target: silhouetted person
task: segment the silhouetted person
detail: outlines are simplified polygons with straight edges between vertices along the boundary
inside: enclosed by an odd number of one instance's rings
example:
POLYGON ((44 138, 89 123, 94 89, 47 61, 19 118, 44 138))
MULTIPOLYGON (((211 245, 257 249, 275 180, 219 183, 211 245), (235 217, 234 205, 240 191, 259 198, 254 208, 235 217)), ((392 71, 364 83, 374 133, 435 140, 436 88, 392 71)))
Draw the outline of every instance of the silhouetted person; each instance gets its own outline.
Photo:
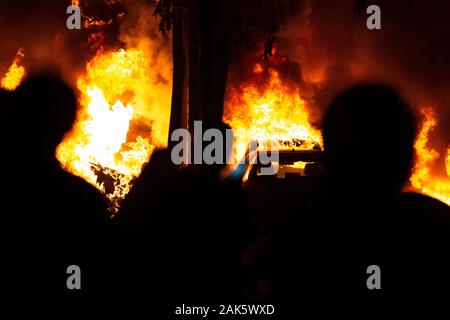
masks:
MULTIPOLYGON (((125 293, 140 296, 148 296, 161 299, 224 298, 238 298, 241 294, 241 253, 243 247, 246 209, 241 188, 233 182, 219 181, 219 173, 222 166, 193 165, 183 168, 173 165, 171 158, 171 150, 157 150, 125 200, 117 221, 125 234, 121 237, 130 243, 122 246, 122 269, 127 271, 122 283, 125 293)), ((219 124, 219 130, 224 130, 228 127, 219 124)))
POLYGON ((73 91, 57 78, 49 75, 29 77, 14 93, 14 105, 6 121, 11 131, 10 167, 7 174, 10 185, 8 195, 9 209, 2 214, 6 215, 7 241, 1 245, 8 247, 9 255, 7 262, 10 273, 7 279, 4 293, 8 295, 46 294, 50 295, 71 294, 101 294, 103 269, 107 267, 105 259, 108 235, 107 227, 106 201, 96 189, 81 179, 63 170, 55 157, 55 149, 62 139, 64 134, 69 131, 74 121, 76 112, 76 102, 73 91), (69 275, 66 271, 69 265, 78 265, 81 269, 82 291, 68 291, 66 281, 69 275))
POLYGON ((322 203, 310 212, 304 213, 280 241, 280 260, 279 269, 287 268, 276 281, 280 295, 295 294, 296 290, 306 294, 326 295, 429 294, 445 294, 449 292, 449 280, 450 212, 446 205, 428 197, 402 193, 402 189, 410 174, 413 158, 416 127, 413 114, 408 105, 396 91, 382 85, 359 85, 343 92, 332 103, 323 121, 323 133, 328 187, 322 203), (371 264, 381 267, 381 290, 368 290, 366 282, 370 275, 366 271, 371 264))

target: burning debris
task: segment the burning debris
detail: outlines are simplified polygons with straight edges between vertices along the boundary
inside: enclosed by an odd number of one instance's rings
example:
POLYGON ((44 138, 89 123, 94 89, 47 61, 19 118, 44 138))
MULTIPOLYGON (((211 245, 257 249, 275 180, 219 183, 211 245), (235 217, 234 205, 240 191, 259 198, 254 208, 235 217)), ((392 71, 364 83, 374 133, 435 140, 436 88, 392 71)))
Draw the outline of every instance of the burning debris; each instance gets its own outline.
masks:
POLYGON ((291 62, 275 48, 271 48, 273 59, 269 62, 258 62, 258 56, 248 65, 247 76, 244 81, 237 81, 229 83, 227 96, 225 101, 224 116, 224 121, 232 127, 235 132, 235 161, 238 162, 244 159, 248 144, 255 139, 263 146, 270 141, 279 141, 281 150, 322 150, 322 139, 320 130, 314 126, 311 119, 312 107, 309 103, 301 94, 301 89, 298 83, 288 77, 283 77, 281 71, 291 62))
POLYGON ((117 196, 118 191, 125 190, 129 191, 134 184, 136 178, 134 176, 130 181, 126 175, 115 170, 110 168, 104 167, 100 164, 91 163, 91 171, 95 174, 97 178, 95 182, 97 187, 105 193, 106 197, 110 200, 109 207, 109 211, 114 214, 119 210, 122 201, 125 195, 121 195, 117 196))

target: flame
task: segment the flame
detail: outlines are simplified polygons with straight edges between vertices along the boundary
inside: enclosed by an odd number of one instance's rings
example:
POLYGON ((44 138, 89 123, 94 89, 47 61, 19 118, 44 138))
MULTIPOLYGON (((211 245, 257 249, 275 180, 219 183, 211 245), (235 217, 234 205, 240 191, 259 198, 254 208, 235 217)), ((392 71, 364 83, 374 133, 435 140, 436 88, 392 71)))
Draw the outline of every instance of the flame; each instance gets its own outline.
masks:
POLYGON ((140 174, 142 167, 149 160, 154 147, 163 147, 167 145, 168 126, 170 114, 171 83, 160 83, 160 73, 152 69, 148 58, 141 49, 121 49, 115 52, 99 53, 88 62, 85 73, 78 78, 77 87, 82 92, 79 100, 80 108, 74 127, 66 136, 56 150, 56 156, 63 168, 74 174, 83 178, 104 193, 111 202, 113 212, 117 211, 121 201, 129 191, 133 180, 140 174))
POLYGON ((9 68, 5 76, 1 81, 1 88, 11 91, 15 90, 20 84, 25 74, 25 68, 22 66, 20 66, 21 61, 24 57, 24 48, 20 48, 16 54, 14 58, 13 62, 9 68))
POLYGON ((450 145, 447 150, 446 165, 446 171, 448 176, 450 177, 450 145))
POLYGON ((235 135, 235 162, 241 161, 245 156, 248 144, 256 139, 260 145, 265 145, 271 141, 276 141, 280 142, 279 150, 317 149, 322 147, 322 133, 311 124, 309 106, 306 100, 301 97, 299 87, 294 83, 282 80, 278 71, 274 68, 265 66, 260 63, 255 63, 251 69, 253 74, 252 80, 242 85, 229 87, 224 110, 224 122, 231 126, 235 135))
POLYGON ((113 21, 113 19, 112 18, 107 21, 99 20, 95 20, 94 18, 88 17, 87 17, 85 21, 83 23, 83 27, 85 28, 89 28, 95 26, 99 27, 107 25, 110 25, 113 21))
POLYGON ((414 146, 416 154, 416 162, 410 179, 411 185, 422 193, 442 201, 450 205, 450 146, 448 146, 445 162, 446 168, 446 177, 438 176, 433 173, 432 168, 439 159, 441 154, 429 146, 429 140, 430 134, 437 125, 437 116, 434 110, 431 107, 421 108, 421 113, 424 118, 420 126, 420 130, 414 146))

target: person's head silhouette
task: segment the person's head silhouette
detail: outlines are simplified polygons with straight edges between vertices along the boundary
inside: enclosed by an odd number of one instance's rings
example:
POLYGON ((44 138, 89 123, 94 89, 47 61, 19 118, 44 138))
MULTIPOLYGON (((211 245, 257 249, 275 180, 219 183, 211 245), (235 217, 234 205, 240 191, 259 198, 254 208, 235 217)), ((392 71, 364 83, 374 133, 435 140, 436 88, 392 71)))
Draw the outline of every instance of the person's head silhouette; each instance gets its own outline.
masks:
POLYGON ((353 87, 340 94, 332 103, 323 121, 323 128, 325 155, 325 167, 333 189, 364 197, 389 197, 398 193, 409 176, 414 152, 414 143, 416 128, 414 116, 407 102, 394 90, 386 86, 366 84, 353 87))
POLYGON ((51 75, 38 75, 26 79, 17 89, 15 93, 16 99, 15 114, 17 119, 21 119, 23 132, 22 137, 28 139, 32 151, 47 156, 54 154, 56 148, 65 133, 69 131, 75 119, 76 113, 76 99, 71 88, 56 77, 51 75))

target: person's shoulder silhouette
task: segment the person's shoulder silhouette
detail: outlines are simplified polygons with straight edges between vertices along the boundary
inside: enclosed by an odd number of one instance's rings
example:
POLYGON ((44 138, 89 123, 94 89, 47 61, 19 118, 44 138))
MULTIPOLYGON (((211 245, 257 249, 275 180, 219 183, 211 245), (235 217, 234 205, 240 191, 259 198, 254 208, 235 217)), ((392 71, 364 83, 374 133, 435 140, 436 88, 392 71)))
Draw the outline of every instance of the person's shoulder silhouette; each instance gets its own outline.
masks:
POLYGON ((289 294, 299 290, 305 294, 331 295, 412 294, 441 294, 449 291, 450 285, 448 274, 450 237, 449 209, 446 205, 427 196, 403 193, 403 188, 409 177, 413 161, 416 132, 416 122, 411 108, 398 92, 388 86, 376 84, 362 84, 351 88, 338 95, 331 104, 323 120, 324 162, 327 184, 324 200, 313 208, 312 212, 302 213, 306 217, 292 227, 295 231, 285 232, 292 235, 283 243, 288 253, 284 255, 283 269, 293 271, 281 273, 280 288, 289 294), (379 265, 382 275, 382 290, 367 290, 366 281, 369 276, 366 271, 370 265, 379 265), (293 256, 288 252, 301 251, 303 259, 300 265, 293 256))
MULTIPOLYGON (((402 193, 403 188, 409 177, 414 157, 414 142, 416 135, 416 124, 413 112, 407 102, 393 89, 387 86, 375 84, 366 84, 353 87, 340 94, 332 103, 323 121, 323 133, 325 153, 325 167, 329 184, 329 199, 324 220, 320 221, 330 235, 325 238, 337 240, 332 250, 346 258, 349 263, 343 273, 348 272, 347 282, 342 284, 357 287, 358 279, 354 275, 357 271, 375 260, 385 269, 388 275, 384 288, 390 293, 421 293, 420 289, 442 291, 442 287, 436 279, 432 280, 424 270, 435 270, 444 284, 444 273, 439 271, 443 265, 449 266, 448 257, 442 246, 449 246, 450 225, 448 217, 450 213, 446 205, 428 197, 402 193), (436 240, 428 241, 424 234, 440 236, 427 238, 436 240), (414 277, 418 280, 414 283, 409 281, 409 277, 414 277), (425 259, 430 263, 422 263, 425 259)), ((361 288, 362 292, 366 292, 366 288, 361 288)))

